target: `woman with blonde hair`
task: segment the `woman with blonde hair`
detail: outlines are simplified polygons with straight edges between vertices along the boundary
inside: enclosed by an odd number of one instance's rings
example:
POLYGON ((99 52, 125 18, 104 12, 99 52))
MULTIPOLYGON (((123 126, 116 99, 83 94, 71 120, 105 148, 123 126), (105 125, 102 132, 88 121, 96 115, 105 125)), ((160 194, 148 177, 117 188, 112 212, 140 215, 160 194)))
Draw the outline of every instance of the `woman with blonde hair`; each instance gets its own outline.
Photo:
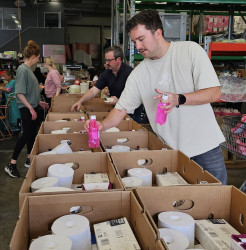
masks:
POLYGON ((44 65, 47 69, 49 71, 47 77, 45 81, 45 92, 47 99, 46 101, 51 105, 51 99, 54 95, 59 96, 61 89, 61 78, 59 73, 57 69, 56 68, 54 59, 50 56, 51 57, 45 57, 44 60, 44 65))
POLYGON ((37 117, 38 108, 39 104, 43 109, 48 109, 48 103, 40 101, 40 92, 39 85, 38 81, 31 68, 34 65, 39 61, 40 53, 40 48, 34 41, 30 40, 24 50, 24 63, 19 66, 16 73, 16 78, 15 91, 17 96, 16 101, 21 114, 22 125, 23 131, 16 144, 14 150, 11 161, 5 168, 5 172, 7 172, 11 177, 16 178, 21 177, 16 166, 17 159, 26 143, 27 145, 27 152, 28 156, 24 167, 30 167, 30 154, 37 134, 39 123, 37 117))

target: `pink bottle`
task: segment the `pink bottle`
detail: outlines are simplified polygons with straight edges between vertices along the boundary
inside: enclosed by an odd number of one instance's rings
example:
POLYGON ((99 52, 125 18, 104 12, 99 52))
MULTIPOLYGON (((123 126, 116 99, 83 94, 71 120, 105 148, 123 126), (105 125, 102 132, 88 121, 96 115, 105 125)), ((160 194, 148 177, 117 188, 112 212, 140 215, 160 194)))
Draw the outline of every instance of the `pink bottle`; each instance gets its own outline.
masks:
MULTIPOLYGON (((167 113, 166 113, 163 111, 165 110, 160 107, 169 105, 169 103, 162 103, 161 100, 158 104, 157 108, 156 117, 156 123, 160 124, 161 125, 165 124, 166 122, 167 117, 167 113)), ((168 99, 168 95, 164 94, 163 93, 162 98, 163 100, 167 100, 168 99)))
POLYGON ((98 148, 100 146, 99 133, 98 125, 96 121, 96 117, 95 115, 91 115, 90 117, 89 128, 88 137, 89 137, 88 141, 89 145, 89 148, 98 148))

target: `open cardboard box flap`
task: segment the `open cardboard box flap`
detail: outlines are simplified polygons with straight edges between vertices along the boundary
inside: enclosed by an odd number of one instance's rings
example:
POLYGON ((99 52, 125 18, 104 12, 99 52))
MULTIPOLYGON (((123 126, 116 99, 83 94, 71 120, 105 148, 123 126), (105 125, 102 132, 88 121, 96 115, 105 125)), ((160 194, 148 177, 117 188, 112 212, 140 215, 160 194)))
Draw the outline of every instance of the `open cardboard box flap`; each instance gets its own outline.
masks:
POLYGON ((126 217, 142 249, 165 249, 158 239, 156 233, 151 225, 137 200, 132 192, 126 191, 113 191, 115 192, 106 193, 102 192, 100 193, 64 194, 58 195, 36 196, 26 197, 17 223, 10 243, 10 250, 21 250, 28 249, 31 240, 44 235, 51 234, 50 227, 55 220, 63 215, 70 214, 70 208, 74 206, 81 206, 82 210, 81 214, 85 216, 89 219, 91 227, 91 232, 93 232, 93 224, 113 219, 126 217))
POLYGON ((119 132, 110 132, 112 133, 102 132, 100 134, 100 139, 102 146, 105 151, 106 147, 110 147, 110 148, 114 145, 119 145, 119 144, 128 146, 132 149, 136 149, 137 147, 142 148, 147 148, 151 150, 162 150, 163 148, 167 149, 171 149, 169 146, 162 141, 155 135, 152 133, 148 131, 123 131, 119 132), (126 142, 122 143, 117 142, 120 139, 126 139, 126 142))
MULTIPOLYGON (((87 119, 88 118, 85 114, 80 112, 81 113, 75 113, 69 112, 67 113, 63 112, 65 113, 52 112, 50 111, 47 115, 45 120, 46 122, 49 121, 66 120, 73 121, 75 119, 80 119, 82 115, 87 119)), ((65 125, 66 123, 64 122, 64 126, 67 126, 65 125)))
POLYGON ((203 170, 203 168, 181 152, 177 150, 164 150, 166 151, 158 150, 153 150, 149 151, 144 151, 122 152, 114 152, 110 153, 112 161, 120 177, 127 177, 127 170, 134 168, 144 168, 148 169, 152 171, 152 181, 153 185, 156 185, 156 173, 174 172, 178 172, 189 184, 199 184, 200 186, 200 181, 207 181, 209 185, 221 185, 221 182, 208 172, 203 170), (139 159, 141 163, 145 162, 143 165, 139 165, 139 159), (127 158, 127 161, 123 160, 127 158))
MULTIPOLYGON (((39 156, 35 156, 31 163, 31 167, 28 172, 25 180, 24 180, 19 193, 19 209, 21 210, 22 205, 26 196, 30 196, 45 195, 42 193, 31 193, 30 190, 32 182, 40 178, 46 177, 48 172, 48 168, 53 164, 66 163, 72 162, 78 164, 78 168, 74 170, 73 184, 78 184, 78 185, 83 183, 83 178, 85 173, 89 173, 93 172, 98 173, 107 173, 110 181, 113 185, 113 189, 107 190, 110 192, 116 190, 123 190, 123 186, 118 175, 115 170, 107 153, 101 153, 93 154, 84 152, 86 153, 80 154, 56 155, 39 156)), ((87 191, 82 191, 78 191, 70 192, 68 193, 81 192, 89 192, 87 191)), ((60 194, 61 192, 57 193, 52 193, 52 194, 60 194)), ((93 192, 101 192, 97 190, 98 191, 90 191, 93 192)), ((45 193, 45 194, 50 195, 51 193, 45 193)))
POLYGON ((136 188, 135 193, 143 209, 148 210, 155 222, 158 214, 165 211, 177 211, 184 212, 191 215, 195 219, 221 218, 224 219, 240 233, 246 233, 246 194, 245 194, 233 186, 205 186, 202 185, 198 186, 183 186, 161 187, 155 187, 147 188, 149 187, 136 188), (175 203, 177 207, 173 207, 175 203))
POLYGON ((99 148, 90 149, 88 143, 88 136, 87 132, 86 134, 40 134, 37 136, 35 141, 30 156, 31 154, 31 160, 35 154, 36 155, 48 151, 54 148, 60 144, 61 140, 70 140, 73 142, 70 146, 73 152, 80 151, 82 147, 84 151, 90 150, 93 152, 102 152, 102 150, 99 146, 99 148))

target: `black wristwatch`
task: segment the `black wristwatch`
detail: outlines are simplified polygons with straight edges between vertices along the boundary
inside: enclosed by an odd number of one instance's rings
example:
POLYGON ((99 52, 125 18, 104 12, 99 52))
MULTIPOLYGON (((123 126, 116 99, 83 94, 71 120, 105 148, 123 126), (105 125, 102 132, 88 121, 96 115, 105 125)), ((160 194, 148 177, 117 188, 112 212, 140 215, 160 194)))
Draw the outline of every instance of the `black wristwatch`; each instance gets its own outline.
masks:
POLYGON ((179 106, 184 104, 186 101, 186 97, 182 94, 177 94, 179 95, 178 99, 178 103, 180 104, 176 105, 177 108, 179 108, 179 106))

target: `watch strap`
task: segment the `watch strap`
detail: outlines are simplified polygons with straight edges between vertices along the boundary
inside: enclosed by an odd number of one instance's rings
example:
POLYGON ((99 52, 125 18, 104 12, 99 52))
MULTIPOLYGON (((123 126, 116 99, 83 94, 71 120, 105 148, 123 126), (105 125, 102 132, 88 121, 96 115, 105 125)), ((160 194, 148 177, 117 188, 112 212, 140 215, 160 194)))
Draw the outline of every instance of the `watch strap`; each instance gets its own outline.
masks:
POLYGON ((186 97, 182 94, 178 94, 179 98, 178 96, 178 102, 179 104, 175 107, 179 108, 179 106, 184 104, 186 101, 186 97))

